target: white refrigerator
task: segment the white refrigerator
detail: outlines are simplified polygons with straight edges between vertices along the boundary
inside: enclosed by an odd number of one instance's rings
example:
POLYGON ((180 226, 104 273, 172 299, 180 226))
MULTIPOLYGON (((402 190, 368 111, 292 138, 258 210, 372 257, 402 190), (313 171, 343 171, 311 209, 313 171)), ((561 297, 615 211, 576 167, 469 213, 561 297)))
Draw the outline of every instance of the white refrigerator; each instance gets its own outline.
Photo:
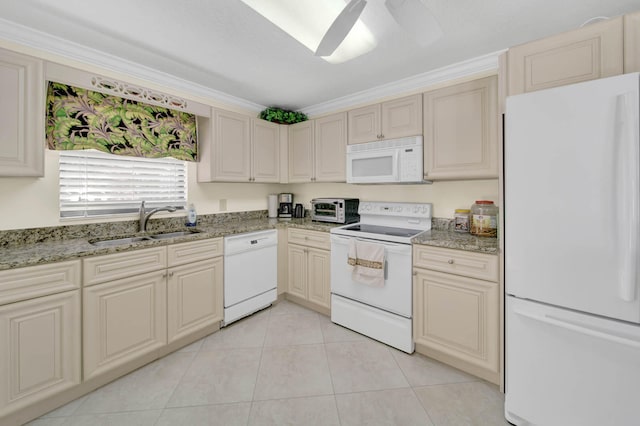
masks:
POLYGON ((515 425, 640 425, 640 316, 639 263, 640 209, 639 73, 634 73, 509 97, 506 106, 504 165, 505 265, 506 316, 505 355, 506 376, 505 417, 515 425))

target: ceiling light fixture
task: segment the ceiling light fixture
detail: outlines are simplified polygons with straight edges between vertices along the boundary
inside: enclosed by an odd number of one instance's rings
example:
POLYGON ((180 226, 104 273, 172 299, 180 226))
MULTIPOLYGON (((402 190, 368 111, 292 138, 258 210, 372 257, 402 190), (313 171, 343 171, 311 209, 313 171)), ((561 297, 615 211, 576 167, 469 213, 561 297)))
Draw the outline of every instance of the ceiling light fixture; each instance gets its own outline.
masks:
MULTIPOLYGON (((442 36, 442 30, 428 8, 419 0, 385 0, 385 6, 399 26, 412 36, 419 45, 424 47, 429 45, 442 36)), ((316 56, 330 55, 341 43, 359 17, 367 2, 363 0, 351 0, 338 16, 324 36, 316 52, 316 56)))
MULTIPOLYGON (((339 19, 345 9, 345 0, 242 0, 241 1, 304 45, 313 52, 317 51, 332 25, 339 19)), ((334 50, 324 48, 318 55, 328 62, 336 64, 347 61, 373 50, 377 43, 372 33, 358 18, 361 13, 357 13, 352 24, 345 32, 342 25, 336 30, 343 34, 335 44, 334 50)), ((354 0, 350 3, 362 3, 361 9, 367 2, 363 0, 354 0)), ((332 39, 337 38, 330 35, 332 39)))

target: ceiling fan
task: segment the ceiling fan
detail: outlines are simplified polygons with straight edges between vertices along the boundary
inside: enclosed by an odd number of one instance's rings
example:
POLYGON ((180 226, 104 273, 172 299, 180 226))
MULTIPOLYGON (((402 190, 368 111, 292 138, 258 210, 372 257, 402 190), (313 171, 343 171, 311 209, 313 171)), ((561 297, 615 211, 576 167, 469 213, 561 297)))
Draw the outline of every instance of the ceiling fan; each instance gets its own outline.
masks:
MULTIPOLYGON (((429 45, 442 36, 442 31, 439 25, 427 7, 419 0, 385 0, 385 6, 396 22, 416 40, 422 46, 429 45)), ((315 56, 330 56, 342 42, 356 22, 367 4, 367 0, 351 0, 337 17, 327 31, 316 49, 315 56)))

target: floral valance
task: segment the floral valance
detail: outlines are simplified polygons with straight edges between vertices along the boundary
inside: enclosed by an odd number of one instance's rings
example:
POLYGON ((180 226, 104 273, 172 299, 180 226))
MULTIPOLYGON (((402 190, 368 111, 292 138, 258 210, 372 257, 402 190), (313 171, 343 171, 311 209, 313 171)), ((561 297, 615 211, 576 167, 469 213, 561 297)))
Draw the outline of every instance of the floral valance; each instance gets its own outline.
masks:
POLYGON ((151 158, 168 157, 189 161, 197 161, 197 143, 196 118, 193 114, 156 106, 54 82, 49 82, 47 94, 47 115, 46 134, 48 148, 54 150, 72 150, 93 149, 114 154, 151 158))

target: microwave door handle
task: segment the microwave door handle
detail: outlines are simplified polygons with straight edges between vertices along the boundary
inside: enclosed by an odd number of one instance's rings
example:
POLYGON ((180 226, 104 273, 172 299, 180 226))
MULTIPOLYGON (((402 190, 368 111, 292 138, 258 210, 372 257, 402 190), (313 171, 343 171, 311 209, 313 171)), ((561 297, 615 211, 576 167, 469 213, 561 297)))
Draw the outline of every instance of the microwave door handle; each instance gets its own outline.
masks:
POLYGON ((394 180, 397 181, 399 180, 400 169, 401 163, 401 157, 397 149, 394 153, 395 159, 394 157, 395 164, 393 176, 394 180))

